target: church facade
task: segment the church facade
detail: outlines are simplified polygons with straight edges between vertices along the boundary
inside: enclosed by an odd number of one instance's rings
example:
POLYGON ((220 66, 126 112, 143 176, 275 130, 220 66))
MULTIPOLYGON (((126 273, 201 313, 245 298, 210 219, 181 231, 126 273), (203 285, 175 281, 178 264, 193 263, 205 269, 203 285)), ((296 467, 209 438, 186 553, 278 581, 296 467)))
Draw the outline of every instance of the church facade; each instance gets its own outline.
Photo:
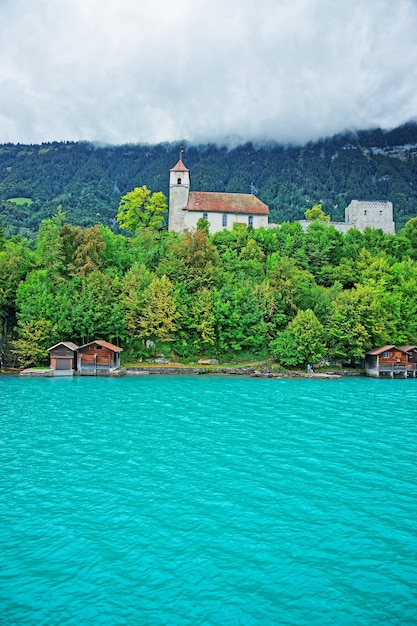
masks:
POLYGON ((213 192, 190 192, 190 171, 180 159, 176 165, 170 169, 168 229, 178 232, 195 229, 200 218, 206 219, 209 223, 210 232, 214 233, 226 229, 231 230, 234 224, 241 224, 255 228, 268 227, 269 207, 252 194, 248 194, 213 192))

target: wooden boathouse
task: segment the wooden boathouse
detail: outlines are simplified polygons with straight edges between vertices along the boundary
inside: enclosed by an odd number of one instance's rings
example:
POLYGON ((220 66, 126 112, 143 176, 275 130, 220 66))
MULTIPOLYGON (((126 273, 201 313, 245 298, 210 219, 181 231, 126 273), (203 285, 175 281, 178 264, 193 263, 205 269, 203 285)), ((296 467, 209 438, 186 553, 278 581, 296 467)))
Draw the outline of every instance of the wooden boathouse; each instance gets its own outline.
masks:
POLYGON ((417 346, 408 345, 410 346, 400 346, 400 348, 406 351, 409 356, 408 365, 408 375, 413 377, 417 377, 417 346))
POLYGON ((74 343, 70 341, 61 342, 49 348, 48 351, 50 355, 50 368, 53 376, 64 376, 73 375, 76 368, 77 362, 76 353, 77 355, 78 346, 74 343))
POLYGON ((77 366, 78 374, 83 375, 90 375, 94 376, 101 375, 107 375, 120 366, 120 354, 123 349, 106 341, 99 340, 95 340, 78 348, 77 355, 77 366))
POLYGON ((382 377, 399 378, 416 377, 417 373, 417 346, 404 346, 386 345, 366 352, 365 357, 365 372, 367 376, 374 377, 382 377))

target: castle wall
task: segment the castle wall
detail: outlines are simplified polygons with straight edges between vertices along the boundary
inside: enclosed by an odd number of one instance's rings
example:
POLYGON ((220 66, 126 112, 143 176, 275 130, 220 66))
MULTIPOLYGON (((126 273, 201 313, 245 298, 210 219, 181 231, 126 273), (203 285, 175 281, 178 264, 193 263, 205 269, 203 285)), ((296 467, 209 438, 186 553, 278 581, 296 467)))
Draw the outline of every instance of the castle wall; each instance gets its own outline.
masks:
MULTIPOLYGON (((345 222, 335 222, 331 221, 326 223, 333 226, 337 230, 345 234, 353 227, 362 232, 368 227, 376 229, 380 229, 387 234, 395 234, 395 223, 393 219, 393 207, 392 202, 378 202, 353 200, 345 210, 345 222)), ((307 220, 299 220, 304 233, 312 222, 307 220)))
POLYGON ((384 233, 395 234, 395 223, 393 219, 393 207, 392 202, 380 202, 352 200, 345 211, 346 221, 351 227, 356 227, 359 231, 363 231, 367 226, 375 229, 381 229, 384 233))
MULTIPOLYGON (((329 225, 333 226, 336 230, 345 234, 347 233, 349 229, 353 227, 352 225, 345 222, 335 222, 329 221, 331 222, 322 222, 328 225, 329 225)), ((301 226, 303 231, 305 232, 310 224, 314 223, 313 222, 308 220, 298 220, 301 226)))

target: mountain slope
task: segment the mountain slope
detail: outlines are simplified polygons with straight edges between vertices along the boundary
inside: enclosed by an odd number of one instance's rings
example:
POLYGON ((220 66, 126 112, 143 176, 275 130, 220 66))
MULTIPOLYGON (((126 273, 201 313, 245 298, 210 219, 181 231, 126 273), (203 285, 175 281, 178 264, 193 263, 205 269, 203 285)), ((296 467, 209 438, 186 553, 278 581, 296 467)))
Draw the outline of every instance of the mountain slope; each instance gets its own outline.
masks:
MULTIPOLYGON (((302 146, 261 145, 248 144, 231 149, 210 145, 193 146, 185 144, 184 161, 191 171, 192 189, 196 191, 222 191, 248 193, 252 191, 270 207, 272 222, 301 219, 306 208, 320 202, 334 220, 344 219, 344 209, 352 199, 393 201, 397 229, 417 213, 417 124, 410 123, 387 133, 379 129, 340 135, 302 146)), ((21 232, 31 235, 36 231, 41 220, 54 213, 61 204, 71 223, 87 226, 99 222, 113 225, 120 197, 136 186, 146 185, 153 191, 168 193, 168 171, 178 160, 179 144, 99 146, 83 142, 38 145, 0 144, 0 219, 7 234, 21 232)))

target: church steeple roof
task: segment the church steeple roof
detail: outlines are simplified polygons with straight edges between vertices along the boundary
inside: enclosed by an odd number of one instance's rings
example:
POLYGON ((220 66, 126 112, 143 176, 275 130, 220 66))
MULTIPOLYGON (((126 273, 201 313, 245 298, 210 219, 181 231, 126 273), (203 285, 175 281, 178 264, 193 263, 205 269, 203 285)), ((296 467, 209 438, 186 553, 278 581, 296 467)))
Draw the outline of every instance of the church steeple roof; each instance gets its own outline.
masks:
POLYGON ((189 172, 189 170, 184 164, 181 159, 180 159, 176 165, 172 168, 171 167, 170 171, 178 171, 189 172))

